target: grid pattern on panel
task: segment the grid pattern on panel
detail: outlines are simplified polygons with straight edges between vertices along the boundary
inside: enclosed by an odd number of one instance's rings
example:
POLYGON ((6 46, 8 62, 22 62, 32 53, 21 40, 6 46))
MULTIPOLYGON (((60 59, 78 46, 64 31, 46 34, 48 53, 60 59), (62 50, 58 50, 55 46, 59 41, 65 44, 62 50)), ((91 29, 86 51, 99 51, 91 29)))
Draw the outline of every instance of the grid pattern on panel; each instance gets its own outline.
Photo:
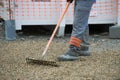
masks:
MULTIPOLYGON (((100 15, 102 15, 104 17, 117 16, 117 8, 118 10, 117 6, 118 0, 103 0, 105 1, 101 0, 98 0, 96 3, 96 8, 98 17, 100 15)), ((102 17, 101 16, 101 18, 102 18, 102 17)))
POLYGON ((120 25, 120 0, 119 0, 118 5, 118 25, 120 25))
POLYGON ((21 17, 17 17, 17 19, 23 19, 36 20, 43 19, 41 20, 46 19, 53 19, 60 14, 58 14, 58 13, 60 9, 60 5, 62 5, 56 0, 17 0, 16 3, 18 5, 15 9, 16 11, 16 16, 23 16, 21 17))
POLYGON ((0 3, 0 17, 5 19, 6 20, 11 20, 15 19, 15 15, 14 17, 15 13, 15 6, 14 8, 15 4, 15 1, 13 0, 1 0, 0 3))
MULTIPOLYGON (((1 0, 0 3, 0 17, 4 17, 3 16, 7 19, 11 18, 13 19, 16 18, 16 20, 24 20, 22 19, 27 20, 48 20, 48 19, 50 20, 55 19, 55 18, 60 16, 60 14, 63 10, 65 8, 66 0, 1 0), (11 2, 9 7, 9 1, 11 2), (7 18, 6 17, 7 15, 7 18)), ((117 5, 118 5, 120 4, 120 1, 119 4, 118 4, 118 0, 97 0, 97 1, 94 5, 92 9, 90 17, 95 17, 99 16, 110 17, 112 15, 116 15, 117 17, 117 8, 118 10, 117 5)), ((69 17, 73 17, 74 13, 74 3, 72 3, 69 8, 67 15, 69 17)), ((101 18, 103 17, 99 17, 101 18)))

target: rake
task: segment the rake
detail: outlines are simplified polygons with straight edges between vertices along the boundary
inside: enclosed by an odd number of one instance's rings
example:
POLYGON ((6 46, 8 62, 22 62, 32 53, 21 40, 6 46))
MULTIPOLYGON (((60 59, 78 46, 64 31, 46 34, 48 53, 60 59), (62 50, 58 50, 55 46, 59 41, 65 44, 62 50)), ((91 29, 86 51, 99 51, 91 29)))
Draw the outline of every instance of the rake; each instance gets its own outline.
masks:
POLYGON ((57 24, 48 42, 43 52, 40 60, 34 59, 26 58, 26 62, 29 63, 41 65, 46 65, 49 66, 47 65, 58 67, 58 64, 56 62, 52 61, 45 61, 44 58, 47 51, 56 33, 65 15, 65 14, 67 11, 70 4, 70 2, 67 2, 67 3, 63 12, 62 11, 62 15, 61 15, 57 24))

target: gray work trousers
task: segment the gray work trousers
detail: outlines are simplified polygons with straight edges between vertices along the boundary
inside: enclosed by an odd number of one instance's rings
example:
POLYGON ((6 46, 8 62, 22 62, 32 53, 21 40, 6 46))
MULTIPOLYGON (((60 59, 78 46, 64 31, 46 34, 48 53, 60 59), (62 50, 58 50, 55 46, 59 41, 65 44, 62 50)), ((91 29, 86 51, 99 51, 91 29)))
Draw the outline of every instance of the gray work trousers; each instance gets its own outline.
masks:
POLYGON ((80 39, 80 41, 81 39, 83 43, 82 44, 90 45, 89 44, 89 39, 88 41, 89 33, 88 24, 88 20, 90 12, 92 6, 95 1, 93 0, 75 0, 74 13, 74 19, 73 26, 72 35, 70 35, 80 39))

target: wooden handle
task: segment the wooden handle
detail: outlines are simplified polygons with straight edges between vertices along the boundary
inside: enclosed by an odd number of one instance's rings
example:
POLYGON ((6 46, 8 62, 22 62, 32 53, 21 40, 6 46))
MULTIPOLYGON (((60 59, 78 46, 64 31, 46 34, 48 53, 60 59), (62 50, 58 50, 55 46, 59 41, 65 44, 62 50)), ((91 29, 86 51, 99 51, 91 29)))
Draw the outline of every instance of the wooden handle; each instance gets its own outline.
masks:
POLYGON ((13 19, 11 17, 11 0, 9 0, 9 20, 13 19))
POLYGON ((70 3, 69 1, 66 5, 66 6, 63 12, 62 11, 62 15, 61 15, 59 20, 51 36, 48 42, 42 55, 42 59, 43 59, 51 43, 59 27, 63 19, 65 14, 67 11, 70 4, 70 3))

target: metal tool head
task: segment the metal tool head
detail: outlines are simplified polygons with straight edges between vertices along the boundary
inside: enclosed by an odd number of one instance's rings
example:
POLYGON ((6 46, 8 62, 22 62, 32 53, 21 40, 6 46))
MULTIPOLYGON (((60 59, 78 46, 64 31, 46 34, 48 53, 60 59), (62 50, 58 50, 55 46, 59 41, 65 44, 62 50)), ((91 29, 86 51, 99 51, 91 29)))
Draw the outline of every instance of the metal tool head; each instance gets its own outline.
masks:
POLYGON ((50 66, 59 67, 59 66, 56 62, 52 61, 47 61, 34 59, 26 58, 26 62, 29 64, 34 64, 41 65, 50 66))

